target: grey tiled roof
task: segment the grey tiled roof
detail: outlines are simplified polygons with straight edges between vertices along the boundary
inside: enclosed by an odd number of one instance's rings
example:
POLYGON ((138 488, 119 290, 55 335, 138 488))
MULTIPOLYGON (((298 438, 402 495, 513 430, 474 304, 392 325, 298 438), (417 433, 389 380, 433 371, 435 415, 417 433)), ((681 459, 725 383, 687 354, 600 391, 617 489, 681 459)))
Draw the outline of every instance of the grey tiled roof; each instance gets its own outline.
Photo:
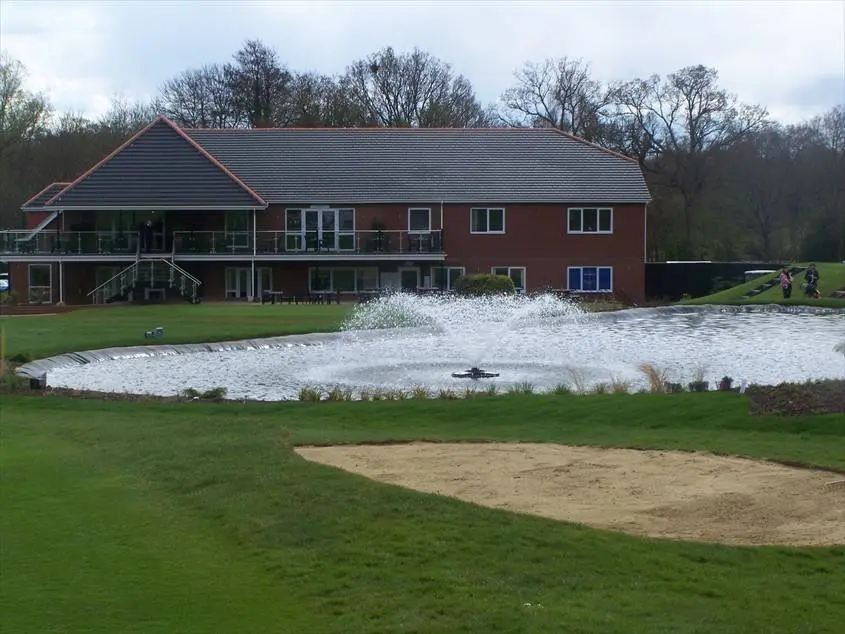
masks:
POLYGON ((639 164, 553 129, 362 129, 302 129, 240 130, 186 129, 187 133, 269 203, 350 203, 373 202, 518 202, 643 203, 651 199, 639 164))
POLYGON ((45 203, 67 186, 70 183, 64 182, 57 182, 49 185, 28 200, 22 205, 21 209, 25 211, 39 211, 43 209, 45 203))
POLYGON ((251 193, 193 141, 166 119, 160 117, 115 152, 47 202, 50 208, 70 209, 79 208, 145 209, 194 208, 203 210, 232 207, 246 208, 266 206, 259 198, 251 193))

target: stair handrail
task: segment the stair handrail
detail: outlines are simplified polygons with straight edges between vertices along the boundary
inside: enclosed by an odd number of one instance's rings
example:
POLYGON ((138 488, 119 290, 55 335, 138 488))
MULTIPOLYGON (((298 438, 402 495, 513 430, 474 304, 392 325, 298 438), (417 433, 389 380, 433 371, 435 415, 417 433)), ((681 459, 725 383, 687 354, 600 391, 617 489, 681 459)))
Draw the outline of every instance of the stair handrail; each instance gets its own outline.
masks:
POLYGON ((165 258, 161 258, 159 259, 181 275, 187 278, 195 284, 200 285, 202 284, 201 280, 192 275, 175 263, 165 258))
POLYGON ((138 266, 139 262, 135 262, 121 270, 116 274, 92 290, 86 295, 89 297, 100 290, 104 288, 113 281, 119 277, 129 272, 138 266))

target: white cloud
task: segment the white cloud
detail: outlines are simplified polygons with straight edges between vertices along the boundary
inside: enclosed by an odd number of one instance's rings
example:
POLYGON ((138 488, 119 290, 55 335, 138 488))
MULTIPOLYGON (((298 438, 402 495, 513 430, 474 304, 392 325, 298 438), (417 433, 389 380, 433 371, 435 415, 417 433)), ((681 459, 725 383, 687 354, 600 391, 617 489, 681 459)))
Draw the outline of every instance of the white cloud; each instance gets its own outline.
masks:
POLYGON ((494 101, 511 82, 514 71, 526 61, 561 56, 580 57, 590 62, 597 78, 607 81, 672 72, 683 66, 700 63, 718 68, 723 86, 746 101, 765 104, 773 115, 789 122, 804 119, 845 101, 845 1, 701 2, 567 1, 362 1, 262 2, 257 0, 156 2, 44 2, 32 0, 3 0, 0 6, 0 44, 28 67, 31 88, 47 91, 58 110, 81 109, 91 116, 100 113, 116 93, 139 99, 154 93, 165 79, 202 63, 227 60, 247 38, 259 38, 276 48, 291 69, 338 73, 350 62, 389 44, 402 51, 417 46, 452 64, 456 71, 469 77, 483 102, 494 101))

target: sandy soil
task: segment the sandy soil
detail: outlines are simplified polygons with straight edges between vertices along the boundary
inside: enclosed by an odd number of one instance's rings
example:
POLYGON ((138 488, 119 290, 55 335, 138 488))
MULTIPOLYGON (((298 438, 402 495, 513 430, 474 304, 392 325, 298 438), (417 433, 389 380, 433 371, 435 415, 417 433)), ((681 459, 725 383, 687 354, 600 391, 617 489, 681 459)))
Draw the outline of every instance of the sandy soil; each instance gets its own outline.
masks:
POLYGON ((645 536, 746 545, 822 545, 845 544, 845 484, 830 484, 845 477, 831 472, 793 468, 766 462, 696 453, 589 448, 544 444, 456 444, 414 443, 401 445, 301 447, 296 450, 304 458, 354 472, 377 480, 482 505, 645 536))

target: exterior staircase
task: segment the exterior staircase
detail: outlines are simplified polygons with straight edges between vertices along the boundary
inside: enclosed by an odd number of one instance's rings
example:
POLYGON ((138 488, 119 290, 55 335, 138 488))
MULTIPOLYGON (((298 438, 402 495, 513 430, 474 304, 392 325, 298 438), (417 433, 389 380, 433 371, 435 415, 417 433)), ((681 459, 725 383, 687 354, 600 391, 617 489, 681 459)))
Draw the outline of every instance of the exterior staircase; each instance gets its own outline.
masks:
POLYGON ((98 286, 87 294, 95 305, 120 301, 135 301, 149 299, 154 293, 157 298, 181 297, 192 303, 199 303, 199 288, 201 281, 171 261, 164 258, 138 260, 98 286))

